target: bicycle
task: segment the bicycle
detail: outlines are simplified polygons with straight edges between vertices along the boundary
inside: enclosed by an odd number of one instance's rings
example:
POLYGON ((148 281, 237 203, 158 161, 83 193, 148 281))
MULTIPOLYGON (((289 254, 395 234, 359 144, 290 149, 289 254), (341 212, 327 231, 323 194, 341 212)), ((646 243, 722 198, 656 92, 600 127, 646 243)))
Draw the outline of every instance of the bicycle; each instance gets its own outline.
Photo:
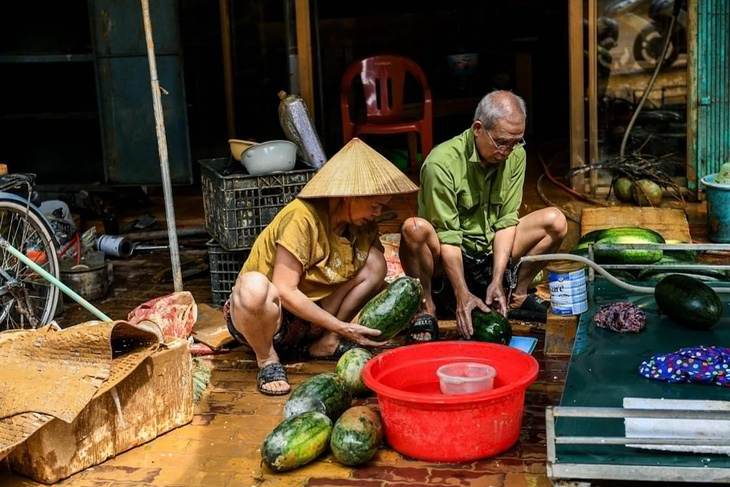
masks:
MULTIPOLYGON (((35 175, 28 173, 17 173, 0 177, 0 237, 54 277, 59 278, 58 244, 52 227, 40 210, 32 203, 35 175), (27 189, 27 199, 10 191, 27 189)), ((59 297, 59 289, 35 272, 5 249, 0 247, 0 331, 25 328, 37 328, 50 322, 54 317, 59 297)))

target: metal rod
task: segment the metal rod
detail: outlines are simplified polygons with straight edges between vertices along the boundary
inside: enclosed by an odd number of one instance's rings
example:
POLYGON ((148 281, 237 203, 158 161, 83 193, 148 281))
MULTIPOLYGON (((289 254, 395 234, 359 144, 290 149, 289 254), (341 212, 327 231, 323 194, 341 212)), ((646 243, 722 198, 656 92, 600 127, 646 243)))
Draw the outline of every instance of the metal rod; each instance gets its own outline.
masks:
MULTIPOLYGON (((132 241, 147 240, 151 240, 159 238, 165 238, 169 234, 167 230, 162 230, 158 231, 153 231, 129 233, 120 235, 120 236, 132 241)), ((186 237, 208 235, 207 230, 203 227, 197 227, 193 228, 178 228, 175 233, 179 237, 186 237)))
POLYGON ((552 410, 552 417, 559 417, 588 418, 590 419, 601 418, 639 418, 662 419, 690 419, 713 420, 730 420, 730 410, 721 411, 717 410, 712 411, 700 410, 672 409, 661 409, 657 410, 647 409, 595 407, 554 407, 552 410))
POLYGON ((554 408, 553 406, 548 406, 545 411, 546 428, 547 450, 547 463, 553 463, 556 461, 555 434, 554 408))
MULTIPOLYGON (((525 256, 521 258, 516 267, 514 272, 516 273, 521 263, 542 262, 556 260, 569 260, 579 262, 587 265, 603 276, 610 282, 624 289, 634 292, 645 294, 654 294, 654 287, 646 286, 637 286, 627 283, 616 278, 598 264, 578 255, 568 254, 546 254, 540 255, 525 256)), ((705 283, 718 293, 730 293, 730 287, 713 287, 711 282, 705 283)))
POLYGON ((608 250, 642 249, 653 250, 651 249, 672 250, 705 251, 730 251, 730 244, 668 244, 646 243, 631 243, 621 244, 599 243, 591 244, 595 249, 608 250))
POLYGON ((66 285, 30 259, 7 242, 4 238, 0 237, 0 247, 7 251, 49 282, 60 289, 63 292, 102 321, 114 321, 103 313, 66 285))
POLYGON ((160 86, 157 71, 149 7, 149 0, 141 0, 143 18, 147 48, 156 130, 165 204, 165 208, 171 259, 174 289, 177 293, 183 290, 183 285, 179 254, 173 198, 170 176, 167 144, 160 90, 160 86))
POLYGON ((605 269, 619 269, 638 270, 648 269, 657 270, 690 270, 694 269, 715 270, 730 270, 730 265, 709 265, 688 263, 686 264, 600 264, 605 269))
POLYGON ((555 444, 582 445, 591 445, 595 444, 602 445, 639 445, 648 444, 665 445, 669 444, 674 445, 701 446, 730 446, 730 440, 725 440, 705 438, 700 439, 694 438, 679 438, 675 437, 667 438, 659 438, 637 437, 632 438, 620 437, 593 437, 568 436, 556 438, 555 444))

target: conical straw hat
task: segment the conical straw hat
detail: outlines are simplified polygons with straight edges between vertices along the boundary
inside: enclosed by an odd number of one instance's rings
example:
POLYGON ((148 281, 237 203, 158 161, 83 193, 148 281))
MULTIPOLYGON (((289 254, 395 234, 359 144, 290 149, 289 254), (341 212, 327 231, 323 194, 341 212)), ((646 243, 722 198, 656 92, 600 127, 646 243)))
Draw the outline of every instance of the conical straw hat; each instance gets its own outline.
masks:
POLYGON ((391 195, 416 192, 419 188, 398 168, 380 154, 358 138, 353 138, 319 170, 300 192, 298 197, 303 198, 338 197, 358 196, 391 195))

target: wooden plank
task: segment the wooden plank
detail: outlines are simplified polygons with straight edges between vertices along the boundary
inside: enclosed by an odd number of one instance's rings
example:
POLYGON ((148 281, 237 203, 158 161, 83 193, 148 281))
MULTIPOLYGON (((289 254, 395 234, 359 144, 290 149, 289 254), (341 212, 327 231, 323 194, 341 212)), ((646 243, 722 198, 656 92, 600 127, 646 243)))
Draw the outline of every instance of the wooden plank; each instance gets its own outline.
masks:
POLYGON ((647 228, 658 232, 667 240, 674 240, 685 243, 691 243, 691 236, 689 226, 685 212, 681 209, 667 208, 652 208, 625 206, 605 208, 583 208, 581 219, 581 236, 595 230, 626 226, 647 228))
MULTIPOLYGON (((569 0, 569 53, 570 63, 569 67, 570 73, 570 167, 573 168, 585 165, 585 128, 584 73, 584 51, 583 40, 584 36, 583 23, 583 0, 569 0)), ((572 178, 571 184, 574 189, 583 190, 584 176, 580 175, 572 178)))
POLYGON ((296 0, 295 4, 296 20, 297 51, 299 84, 301 92, 300 95, 307 107, 313 122, 315 118, 312 54, 309 0, 296 0))
POLYGON ((549 310, 546 325, 544 353, 547 356, 570 356, 572 352, 579 317, 576 315, 558 315, 549 310))

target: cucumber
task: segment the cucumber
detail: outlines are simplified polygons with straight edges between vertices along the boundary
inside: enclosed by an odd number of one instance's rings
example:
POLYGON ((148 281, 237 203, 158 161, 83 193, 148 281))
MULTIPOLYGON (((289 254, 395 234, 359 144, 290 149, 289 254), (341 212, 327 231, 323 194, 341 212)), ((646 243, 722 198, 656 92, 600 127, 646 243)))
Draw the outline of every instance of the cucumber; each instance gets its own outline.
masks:
POLYGON ((362 348, 353 348, 344 353, 338 361, 335 368, 335 372, 349 388, 353 396, 363 395, 369 390, 362 380, 361 375, 366 363, 372 358, 372 354, 368 351, 362 348))
POLYGON ((285 472, 296 468, 310 462, 323 453, 328 447, 333 427, 332 422, 329 417, 319 412, 311 411, 288 418, 278 425, 266 438, 261 449, 262 460, 270 469, 276 472, 285 472))
MULTIPOLYGON (((665 243, 664 238, 658 233, 649 229, 634 227, 618 227, 603 230, 596 238, 595 245, 606 244, 613 244, 617 245, 626 244, 658 244, 665 243)), ((603 250, 594 248, 594 255, 596 262, 600 263, 615 264, 640 264, 644 263, 649 264, 659 261, 663 256, 663 252, 660 248, 655 250, 649 249, 603 250)))
POLYGON ((342 464, 351 466, 360 465, 371 459, 376 452, 382 441, 383 431, 381 420, 379 414, 368 406, 357 406, 347 410, 337 421, 334 426, 330 442, 330 447, 335 458, 342 464))
POLYGON ((402 276, 390 283, 384 290, 369 301, 360 312, 358 324, 382 331, 380 335, 373 339, 380 341, 390 339, 402 331, 408 324, 413 316, 420 307, 423 293, 423 289, 418 279, 402 276))
POLYGON ((332 421, 336 421, 339 416, 351 406, 352 396, 349 388, 342 379, 334 373, 321 373, 307 380, 298 386, 291 394, 285 404, 284 410, 286 419, 306 412, 313 411, 322 413, 329 417, 332 421))
POLYGON ((512 331, 511 326, 508 320, 498 312, 494 311, 486 313, 477 308, 472 310, 473 339, 477 341, 503 344, 508 345, 512 337, 512 331))
POLYGON ((723 303, 715 291, 707 285, 699 280, 689 276, 677 274, 671 274, 660 280, 655 287, 654 297, 659 309, 675 322, 696 330, 706 330, 712 328, 721 318, 723 311, 723 303))

